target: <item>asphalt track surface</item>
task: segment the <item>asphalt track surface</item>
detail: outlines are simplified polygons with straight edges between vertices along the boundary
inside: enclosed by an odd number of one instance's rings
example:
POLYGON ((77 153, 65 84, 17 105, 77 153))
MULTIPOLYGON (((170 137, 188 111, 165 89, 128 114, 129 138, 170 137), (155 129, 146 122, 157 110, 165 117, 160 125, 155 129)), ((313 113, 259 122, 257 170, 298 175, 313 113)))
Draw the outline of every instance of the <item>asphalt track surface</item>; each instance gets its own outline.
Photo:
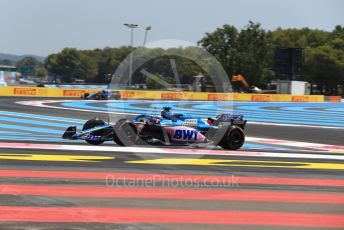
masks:
MULTIPOLYGON (((112 143, 94 147, 82 142, 63 141, 59 137, 64 128, 75 123, 80 127, 83 121, 95 116, 107 117, 107 113, 43 107, 16 103, 20 101, 29 101, 50 100, 46 98, 8 98, 2 97, 0 103, 0 229, 344 229, 344 128, 344 122, 341 118, 342 104, 316 104, 309 108, 314 116, 305 115, 293 104, 271 104, 267 106, 269 110, 274 110, 281 115, 271 114, 270 122, 279 121, 269 125, 262 119, 268 117, 254 104, 238 105, 238 111, 254 105, 256 110, 251 113, 252 124, 248 123, 246 131, 248 142, 241 151, 225 151, 220 149, 177 147, 143 147, 121 148, 112 143), (317 119, 324 118, 328 115, 333 115, 330 129, 320 122, 317 128, 317 119), (283 113, 287 117, 292 114, 294 121, 283 120, 283 113), (305 124, 297 124, 302 120, 305 124)), ((49 106, 71 108, 60 102, 48 102, 49 106)), ((102 102, 89 102, 94 106, 103 107, 102 102)))

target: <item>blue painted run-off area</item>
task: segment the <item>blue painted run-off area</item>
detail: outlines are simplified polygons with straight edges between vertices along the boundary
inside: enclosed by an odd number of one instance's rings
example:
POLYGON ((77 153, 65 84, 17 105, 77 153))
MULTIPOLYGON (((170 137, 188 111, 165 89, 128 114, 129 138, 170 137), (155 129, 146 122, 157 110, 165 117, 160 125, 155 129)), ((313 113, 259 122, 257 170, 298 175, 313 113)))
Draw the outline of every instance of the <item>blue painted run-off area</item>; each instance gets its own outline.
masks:
POLYGON ((162 107, 167 106, 172 107, 174 112, 208 117, 212 117, 222 113, 244 114, 247 121, 266 122, 307 125, 329 126, 338 127, 344 127, 344 103, 299 103, 263 102, 235 102, 187 101, 139 101, 80 101, 63 103, 62 106, 67 107, 91 110, 138 114, 142 113, 155 114, 159 114, 162 107))
MULTIPOLYGON (((325 126, 344 127, 344 103, 271 103, 233 102, 177 101, 77 101, 55 105, 74 109, 91 110, 107 112, 138 114, 142 113, 153 114, 159 114, 162 107, 167 106, 172 107, 175 113, 181 113, 206 117, 213 117, 219 114, 224 113, 244 114, 247 121, 270 122, 293 124, 301 124, 325 126)), ((80 129, 86 120, 58 116, 51 116, 36 114, 31 114, 6 111, 0 111, 0 140, 15 140, 61 142, 72 142, 69 140, 63 140, 61 136, 66 128, 71 125, 76 125, 80 129)), ((289 148, 283 148, 278 146, 257 144, 258 143, 246 142, 243 148, 247 150, 257 150, 261 149, 268 150, 288 150, 289 148)), ((90 118, 94 117, 94 113, 90 113, 90 118)), ((84 141, 78 141, 80 144, 84 141)))

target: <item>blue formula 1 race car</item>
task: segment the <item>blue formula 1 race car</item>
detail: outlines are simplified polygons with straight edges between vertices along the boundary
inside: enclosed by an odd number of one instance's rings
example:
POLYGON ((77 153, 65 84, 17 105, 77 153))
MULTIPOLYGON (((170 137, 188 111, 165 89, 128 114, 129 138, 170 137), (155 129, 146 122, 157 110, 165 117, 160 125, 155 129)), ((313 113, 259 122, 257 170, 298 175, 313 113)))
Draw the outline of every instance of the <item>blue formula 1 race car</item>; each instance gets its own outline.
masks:
POLYGON ((92 119, 86 122, 81 131, 77 132, 76 126, 69 126, 63 135, 63 139, 69 139, 73 140, 80 139, 84 140, 90 144, 97 145, 101 144, 106 141, 114 141, 121 146, 127 146, 144 144, 157 145, 188 145, 198 143, 208 143, 216 146, 220 146, 225 149, 234 150, 241 148, 244 143, 245 139, 244 129, 247 121, 243 119, 243 115, 239 115, 223 114, 219 115, 214 118, 202 118, 180 114, 172 114, 169 107, 164 107, 161 116, 149 115, 141 114, 132 119, 120 119, 114 124, 107 123, 102 120, 96 119, 92 119))
POLYGON ((90 100, 117 100, 121 99, 121 96, 119 92, 117 91, 111 91, 103 90, 96 93, 91 94, 87 93, 85 93, 82 97, 83 99, 90 100))

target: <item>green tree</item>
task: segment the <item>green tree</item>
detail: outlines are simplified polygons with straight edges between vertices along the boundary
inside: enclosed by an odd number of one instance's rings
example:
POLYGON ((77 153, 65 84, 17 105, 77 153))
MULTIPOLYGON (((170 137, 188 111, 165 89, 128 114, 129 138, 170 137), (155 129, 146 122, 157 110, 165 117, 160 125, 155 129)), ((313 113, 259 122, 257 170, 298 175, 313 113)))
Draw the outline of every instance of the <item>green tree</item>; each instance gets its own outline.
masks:
POLYGON ((192 61, 192 57, 198 55, 189 47, 187 48, 172 48, 164 50, 160 49, 145 49, 141 50, 138 59, 142 60, 146 57, 157 57, 150 60, 140 67, 138 72, 137 70, 134 76, 135 83, 142 83, 151 82, 139 70, 144 69, 153 74, 160 77, 171 84, 192 84, 195 79, 194 76, 195 76, 206 71, 200 66, 192 61), (176 74, 178 75, 178 79, 174 79, 176 74))
POLYGON ((338 84, 343 84, 344 78, 343 68, 344 52, 344 28, 340 26, 336 26, 334 30, 331 32, 306 28, 298 29, 278 29, 269 33, 269 38, 270 42, 275 48, 290 47, 304 48, 304 55, 305 59, 304 68, 304 80, 317 84, 322 88, 336 88, 338 84))
POLYGON ((325 31, 319 30, 313 30, 308 28, 296 29, 286 29, 278 28, 277 30, 269 32, 269 37, 270 41, 275 47, 284 48, 296 48, 317 47, 325 44, 328 39, 330 33, 325 31))
POLYGON ((254 23, 250 21, 248 25, 244 29, 240 31, 238 38, 237 45, 237 59, 236 72, 244 75, 247 81, 251 84, 259 85, 263 83, 264 75, 267 75, 266 70, 269 64, 269 59, 271 59, 271 54, 269 48, 271 48, 268 43, 267 34, 265 30, 260 27, 262 26, 258 23, 254 23))
POLYGON ((337 25, 333 31, 329 34, 328 39, 329 41, 330 39, 330 41, 338 38, 340 39, 344 39, 344 27, 340 25, 337 25))
POLYGON ((343 84, 344 80, 344 49, 337 49, 329 45, 325 45, 315 48, 307 48, 306 53, 305 68, 306 80, 319 84, 321 87, 325 85, 329 88, 336 88, 338 84, 343 84))
POLYGON ((173 79, 174 78, 158 75, 154 74, 154 75, 156 79, 146 78, 146 82, 148 89, 155 89, 166 90, 165 84, 173 84, 175 83, 173 79), (164 84, 161 84, 162 81, 164 84))
POLYGON ((200 40, 199 44, 218 59, 221 63, 229 76, 239 73, 243 74, 250 84, 259 84, 263 82, 261 81, 271 75, 269 71, 269 57, 271 60, 271 48, 266 31, 262 29, 259 23, 254 23, 250 21, 248 25, 239 32, 235 27, 229 25, 225 25, 221 28, 217 28, 213 33, 206 33, 205 37, 200 40))
POLYGON ((43 67, 36 67, 33 72, 33 75, 39 78, 43 78, 47 76, 48 76, 48 74, 47 70, 43 67))
POLYGON ((237 49, 238 33, 237 29, 233 26, 226 24, 221 28, 217 28, 214 32, 210 33, 206 33, 206 35, 197 43, 200 45, 207 51, 213 55, 217 60, 221 62, 228 75, 233 75, 237 71, 236 66, 237 68, 237 59, 239 55, 237 49))
POLYGON ((18 71, 24 75, 32 75, 35 69, 35 68, 40 67, 40 64, 36 58, 30 56, 22 58, 20 61, 19 60, 16 64, 16 68, 17 66, 18 71))
POLYGON ((109 47, 105 48, 106 49, 96 51, 97 53, 96 59, 98 67, 98 72, 95 81, 98 82, 105 82, 111 79, 108 79, 113 75, 120 61, 116 56, 116 49, 108 48, 109 47))
POLYGON ((53 75, 56 76, 56 75, 60 75, 60 67, 58 63, 58 55, 56 54, 50 54, 46 59, 44 65, 48 72, 53 75))
POLYGON ((20 72, 24 75, 29 75, 41 78, 46 77, 48 74, 47 70, 45 69, 44 64, 39 61, 35 58, 30 56, 26 57, 25 57, 16 63, 16 66, 19 72, 20 72))
POLYGON ((96 61, 86 54, 85 53, 81 53, 79 57, 78 65, 76 66, 74 71, 73 72, 73 78, 86 80, 86 82, 93 82, 94 79, 98 72, 98 67, 96 61))
POLYGON ((72 80, 74 76, 75 71, 80 64, 80 54, 78 50, 74 48, 65 48, 61 52, 57 54, 49 55, 45 62, 45 65, 49 72, 52 74, 61 76, 63 82, 67 82, 68 83, 72 82, 72 80))

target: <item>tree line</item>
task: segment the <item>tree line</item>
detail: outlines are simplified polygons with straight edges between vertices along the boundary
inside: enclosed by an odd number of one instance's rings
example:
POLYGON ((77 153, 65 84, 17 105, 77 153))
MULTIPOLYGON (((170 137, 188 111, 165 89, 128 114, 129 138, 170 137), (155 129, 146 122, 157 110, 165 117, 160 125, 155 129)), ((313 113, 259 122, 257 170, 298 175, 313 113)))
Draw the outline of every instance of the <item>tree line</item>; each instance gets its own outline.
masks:
POLYGON ((336 87, 344 84, 344 27, 340 26, 336 26, 332 32, 306 28, 298 29, 285 29, 279 28, 273 31, 267 31, 263 29, 259 23, 250 22, 247 26, 241 30, 237 30, 234 26, 226 25, 216 29, 214 32, 208 33, 199 41, 199 44, 216 57, 224 66, 229 76, 239 72, 244 75, 249 84, 254 84, 260 86, 264 86, 270 81, 276 79, 276 74, 273 67, 274 54, 278 48, 304 48, 304 72, 302 80, 317 84, 321 87, 325 85, 328 87, 336 87))
MULTIPOLYGON (((269 82, 277 78, 273 62, 276 49, 281 48, 304 48, 304 69, 303 80, 317 84, 320 86, 335 87, 344 83, 344 27, 338 25, 331 32, 309 28, 295 29, 286 29, 278 28, 272 31, 263 29, 261 24, 250 21, 244 28, 238 29, 231 25, 226 24, 206 34, 198 41, 198 45, 214 56, 222 65, 229 76, 239 73, 244 75, 249 84, 264 87, 269 82)), ((111 48, 107 47, 103 49, 81 50, 73 48, 66 48, 59 52, 48 56, 43 64, 35 63, 35 68, 41 76, 45 74, 44 69, 52 76, 59 76, 63 82, 71 82, 75 79, 82 79, 90 83, 108 83, 119 65, 135 47, 127 47, 111 48)), ((206 74, 196 63, 178 56, 160 56, 144 64, 150 72, 168 82, 173 82, 173 70, 171 66, 171 59, 174 59, 180 75, 181 84, 191 84, 194 76, 200 73, 206 74)), ((155 84, 146 78, 139 72, 134 72, 133 83, 146 83, 155 84)), ((148 51, 162 54, 164 50, 156 48, 148 51)), ((187 48, 178 48, 182 54, 187 48)))

